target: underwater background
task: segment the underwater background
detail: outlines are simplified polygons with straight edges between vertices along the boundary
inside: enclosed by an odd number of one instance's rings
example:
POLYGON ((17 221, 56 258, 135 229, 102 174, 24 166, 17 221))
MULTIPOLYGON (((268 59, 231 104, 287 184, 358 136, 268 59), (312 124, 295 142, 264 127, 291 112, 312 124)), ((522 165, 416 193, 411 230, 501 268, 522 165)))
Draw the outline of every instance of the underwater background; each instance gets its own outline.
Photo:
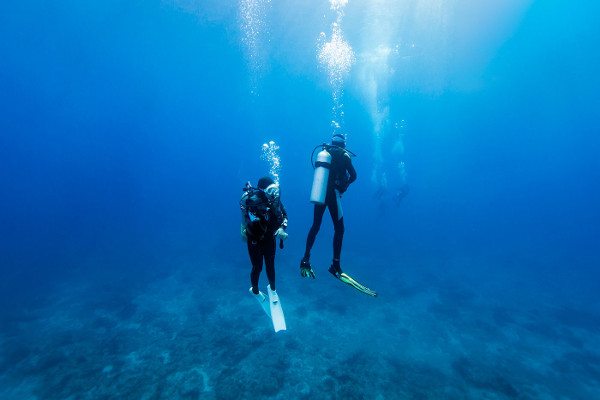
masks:
MULTIPOLYGON (((6 1, 0 4, 0 396, 1 400, 72 399, 600 399, 600 183, 598 5, 593 1, 322 0, 290 1, 262 0, 6 1), (276 257, 277 286, 288 328, 278 334, 248 291, 250 266, 246 245, 241 241, 239 200, 245 183, 276 173, 289 218, 288 239, 276 257), (343 270, 380 294, 373 299, 335 280, 327 271, 332 255, 333 227, 326 214, 311 257, 316 280, 300 278, 299 264, 314 211, 308 200, 312 181, 311 151, 337 132, 345 134, 359 178, 342 198, 346 227, 341 262, 343 270), (408 187, 410 193, 399 200, 398 190, 408 187)), ((264 270, 259 285, 266 291, 264 270)))

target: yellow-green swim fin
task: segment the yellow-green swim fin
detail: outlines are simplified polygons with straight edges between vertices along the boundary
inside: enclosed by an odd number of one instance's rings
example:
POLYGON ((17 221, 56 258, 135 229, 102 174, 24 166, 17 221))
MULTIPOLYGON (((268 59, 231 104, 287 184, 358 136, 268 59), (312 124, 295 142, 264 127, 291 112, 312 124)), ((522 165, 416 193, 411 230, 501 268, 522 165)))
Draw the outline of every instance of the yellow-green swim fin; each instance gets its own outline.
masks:
POLYGON ((368 295, 373 297, 377 297, 377 293, 358 282, 347 274, 343 272, 340 273, 336 272, 332 269, 328 272, 330 272, 337 278, 341 281, 351 286, 357 290, 368 295))

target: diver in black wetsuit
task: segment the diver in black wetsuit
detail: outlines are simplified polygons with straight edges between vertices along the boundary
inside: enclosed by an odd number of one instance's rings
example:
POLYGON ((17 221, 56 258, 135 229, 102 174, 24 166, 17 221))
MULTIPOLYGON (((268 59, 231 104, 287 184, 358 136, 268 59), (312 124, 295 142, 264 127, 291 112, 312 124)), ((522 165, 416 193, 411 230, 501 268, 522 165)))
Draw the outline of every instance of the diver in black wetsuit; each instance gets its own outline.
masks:
POLYGON ((328 148, 328 151, 331 155, 331 163, 327 186, 325 204, 315 204, 313 224, 308 234, 304 256, 301 261, 300 267, 302 276, 315 278, 315 275, 310 265, 310 253, 321 225, 323 215, 325 210, 328 206, 334 227, 333 252, 333 260, 329 272, 339 277, 342 272, 340 265, 340 257, 344 232, 343 213, 341 206, 341 196, 347 189, 350 184, 356 180, 357 175, 348 152, 344 150, 345 146, 345 139, 343 135, 339 134, 335 134, 332 139, 332 147, 328 148))
POLYGON ((242 214, 241 236, 247 243, 248 251, 252 265, 250 277, 252 286, 251 290, 254 295, 264 298, 264 294, 258 290, 258 282, 264 259, 265 268, 271 290, 276 293, 275 278, 275 265, 276 239, 285 240, 288 235, 285 231, 287 227, 287 213, 280 199, 279 186, 269 177, 264 177, 259 180, 257 188, 253 188, 248 181, 240 202, 242 214))

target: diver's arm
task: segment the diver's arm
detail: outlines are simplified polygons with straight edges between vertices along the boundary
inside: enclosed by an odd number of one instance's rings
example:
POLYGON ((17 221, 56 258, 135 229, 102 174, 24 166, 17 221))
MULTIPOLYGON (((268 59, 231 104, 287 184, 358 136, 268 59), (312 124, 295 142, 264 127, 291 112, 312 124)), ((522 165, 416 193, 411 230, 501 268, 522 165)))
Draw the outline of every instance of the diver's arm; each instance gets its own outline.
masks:
POLYGON ((348 157, 347 165, 346 168, 349 174, 349 176, 348 185, 354 182, 357 178, 357 174, 352 164, 352 162, 350 158, 348 157))
POLYGON ((287 229, 287 221, 288 223, 287 213, 284 206, 282 202, 280 200, 279 205, 280 203, 280 209, 283 219, 281 226, 284 230, 287 229))
POLYGON ((285 231, 287 228, 287 214, 283 205, 279 199, 279 202, 278 209, 281 214, 282 220, 281 224, 275 232, 274 235, 275 237, 280 239, 281 240, 280 244, 280 248, 283 248, 283 240, 287 239, 288 235, 285 231))

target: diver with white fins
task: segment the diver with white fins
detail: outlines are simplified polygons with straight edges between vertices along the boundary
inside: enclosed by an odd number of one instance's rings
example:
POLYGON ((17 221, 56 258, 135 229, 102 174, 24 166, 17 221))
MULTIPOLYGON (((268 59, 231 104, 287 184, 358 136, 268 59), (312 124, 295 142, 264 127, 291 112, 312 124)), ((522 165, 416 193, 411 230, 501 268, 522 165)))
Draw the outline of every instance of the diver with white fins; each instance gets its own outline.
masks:
POLYGON ((314 154, 318 148, 323 148, 317 155, 316 162, 312 165, 315 170, 310 200, 314 205, 314 214, 313 223, 308 233, 305 252, 300 264, 301 276, 315 278, 315 274, 310 264, 310 252, 320 228, 324 212, 328 207, 334 226, 333 251, 333 259, 329 271, 336 278, 362 292, 374 297, 378 294, 357 282, 341 270, 340 259, 344 230, 343 213, 341 205, 341 198, 351 183, 355 181, 357 177, 351 158, 356 155, 347 149, 344 135, 338 133, 333 135, 331 144, 323 144, 315 147, 311 156, 311 163, 313 162, 314 154))
POLYGON ((287 239, 287 213, 281 201, 279 185, 270 177, 264 176, 258 182, 257 187, 253 187, 248 181, 240 202, 240 206, 242 218, 241 227, 242 239, 247 242, 248 252, 252 266, 250 275, 251 285, 250 291, 261 305, 264 311, 272 320, 275 331, 286 330, 285 320, 275 285, 275 265, 276 239, 280 239, 280 248, 283 248, 283 240, 287 239), (260 291, 258 286, 259 278, 263 265, 263 258, 269 284, 267 288, 267 295, 260 291))

